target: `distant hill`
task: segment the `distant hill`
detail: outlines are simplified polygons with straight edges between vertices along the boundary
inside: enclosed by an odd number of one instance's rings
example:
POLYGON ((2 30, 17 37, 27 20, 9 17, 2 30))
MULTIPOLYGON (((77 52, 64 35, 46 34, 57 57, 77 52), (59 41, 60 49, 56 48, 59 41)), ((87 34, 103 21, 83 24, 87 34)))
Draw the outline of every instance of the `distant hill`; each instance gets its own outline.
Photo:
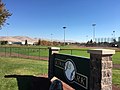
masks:
POLYGON ((24 42, 26 40, 29 42, 37 42, 39 40, 37 38, 33 38, 26 36, 0 36, 0 41, 4 41, 15 42, 24 42))
MULTIPOLYGON (((33 38, 26 36, 0 36, 0 41, 4 41, 15 42, 25 42, 26 39, 28 42, 33 42, 31 43, 38 42, 39 38, 33 38)), ((77 41, 70 40, 66 40, 66 42, 76 43, 75 42, 77 41)), ((65 42, 62 40, 52 40, 54 41, 61 42, 65 42)), ((50 39, 43 39, 42 37, 42 40, 51 41, 50 39)))

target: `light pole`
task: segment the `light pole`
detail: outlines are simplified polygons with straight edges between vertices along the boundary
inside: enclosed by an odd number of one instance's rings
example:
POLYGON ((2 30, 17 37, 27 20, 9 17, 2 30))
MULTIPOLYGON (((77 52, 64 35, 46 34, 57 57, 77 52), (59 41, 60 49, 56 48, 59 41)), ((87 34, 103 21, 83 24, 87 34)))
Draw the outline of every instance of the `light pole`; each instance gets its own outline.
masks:
POLYGON ((115 31, 113 31, 113 37, 115 40, 115 31))
POLYGON ((115 41, 114 40, 113 33, 110 35, 112 35, 111 42, 115 41))
POLYGON ((52 38, 53 34, 51 32, 51 45, 53 45, 53 41, 52 38))
POLYGON ((96 24, 92 24, 93 28, 93 42, 95 42, 95 28, 96 24))
POLYGON ((52 36, 53 34, 51 32, 51 43, 52 41, 52 36))
MULTIPOLYGON (((8 33, 6 28, 6 40, 9 44, 8 37, 8 33)), ((9 26, 11 24, 7 23, 6 22, 6 26, 9 26)))
POLYGON ((88 35, 86 35, 86 44, 88 41, 88 35))
POLYGON ((116 42, 115 35, 115 31, 113 31, 113 42, 116 42))
POLYGON ((68 27, 63 27, 64 31, 64 47, 65 45, 65 29, 68 27))

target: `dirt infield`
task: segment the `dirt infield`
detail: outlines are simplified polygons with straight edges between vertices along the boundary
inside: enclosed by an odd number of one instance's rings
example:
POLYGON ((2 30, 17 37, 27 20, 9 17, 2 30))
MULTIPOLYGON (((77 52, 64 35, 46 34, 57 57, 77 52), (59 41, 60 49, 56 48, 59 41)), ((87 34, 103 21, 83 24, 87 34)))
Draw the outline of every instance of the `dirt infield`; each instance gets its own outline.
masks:
POLYGON ((116 69, 120 69, 120 64, 113 64, 113 68, 116 69))
POLYGON ((48 57, 44 57, 34 56, 27 55, 15 53, 4 53, 0 52, 0 56, 3 57, 12 57, 23 58, 27 59, 40 60, 48 60, 48 57))

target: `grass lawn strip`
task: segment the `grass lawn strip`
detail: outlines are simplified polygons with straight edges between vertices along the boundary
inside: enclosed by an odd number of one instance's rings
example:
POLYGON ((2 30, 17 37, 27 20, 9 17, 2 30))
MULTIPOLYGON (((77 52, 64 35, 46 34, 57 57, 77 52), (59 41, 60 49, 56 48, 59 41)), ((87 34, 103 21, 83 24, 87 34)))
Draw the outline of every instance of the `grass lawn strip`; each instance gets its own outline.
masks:
POLYGON ((112 80, 113 84, 118 85, 120 88, 120 69, 113 69, 112 80))
POLYGON ((15 75, 13 74, 20 75, 38 75, 47 74, 48 70, 48 62, 46 61, 39 61, 26 59, 12 58, 5 58, 1 57, 3 58, 0 57, 0 67, 1 65, 0 72, 0 90, 19 90, 16 88, 18 88, 16 79, 14 78, 4 78, 5 75, 15 75))

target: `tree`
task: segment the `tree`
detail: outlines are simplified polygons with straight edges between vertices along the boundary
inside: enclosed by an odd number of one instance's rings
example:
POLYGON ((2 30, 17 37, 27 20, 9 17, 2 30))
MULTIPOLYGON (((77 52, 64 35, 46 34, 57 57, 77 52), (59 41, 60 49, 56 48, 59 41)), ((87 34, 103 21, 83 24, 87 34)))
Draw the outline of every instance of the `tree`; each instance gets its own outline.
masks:
POLYGON ((25 41, 25 45, 28 45, 28 43, 26 39, 25 41))
POLYGON ((93 42, 91 38, 90 42, 92 45, 93 42))
POLYGON ((8 43, 8 41, 0 41, 0 44, 3 45, 9 44, 8 43))
POLYGON ((117 42, 116 39, 113 39, 113 42, 116 43, 117 42))
MULTIPOLYGON (((1 1, 3 0, 0 0, 0 29, 6 22, 7 18, 9 18, 9 16, 13 15, 9 12, 10 11, 5 8, 5 4, 1 1)), ((8 23, 7 22, 7 24, 8 24, 8 23)))
POLYGON ((38 45, 41 45, 41 39, 38 40, 38 45))

